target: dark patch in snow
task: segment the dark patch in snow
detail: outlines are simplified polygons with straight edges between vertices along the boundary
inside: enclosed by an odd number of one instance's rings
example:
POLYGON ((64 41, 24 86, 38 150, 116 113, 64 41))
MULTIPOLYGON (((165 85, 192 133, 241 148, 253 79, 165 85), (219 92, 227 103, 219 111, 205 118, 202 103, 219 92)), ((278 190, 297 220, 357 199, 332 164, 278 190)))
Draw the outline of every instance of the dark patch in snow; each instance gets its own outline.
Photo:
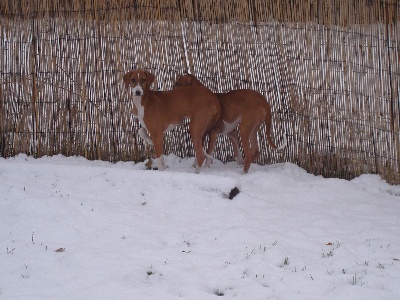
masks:
POLYGON ((231 200, 237 195, 240 193, 239 189, 236 187, 234 188, 230 191, 229 198, 231 200))

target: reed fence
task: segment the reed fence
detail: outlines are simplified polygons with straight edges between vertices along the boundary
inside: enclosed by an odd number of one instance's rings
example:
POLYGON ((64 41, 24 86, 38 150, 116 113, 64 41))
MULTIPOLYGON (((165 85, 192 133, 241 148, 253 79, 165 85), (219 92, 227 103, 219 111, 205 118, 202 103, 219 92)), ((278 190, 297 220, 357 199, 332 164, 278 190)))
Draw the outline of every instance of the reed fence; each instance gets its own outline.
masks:
MULTIPOLYGON (((267 0, 133 0, 15 0, 0 2, 0 155, 6 158, 23 152, 38 157, 58 154, 83 156, 89 159, 116 161, 141 161, 154 153, 137 135, 139 125, 131 113, 132 104, 127 96, 122 80, 123 74, 130 69, 141 68, 151 71, 157 77, 153 88, 157 90, 170 89, 178 75, 193 73, 214 92, 222 92, 240 88, 250 88, 263 93, 273 109, 273 136, 277 142, 285 132, 288 139, 288 147, 280 154, 268 148, 263 126, 258 134, 262 152, 256 162, 263 164, 290 161, 315 174, 350 179, 364 173, 377 173, 390 183, 400 183, 400 62, 400 2, 393 0, 285 0, 281 1, 267 0)), ((184 124, 165 136, 166 152, 184 157, 194 155, 187 125, 184 124)), ((232 160, 232 149, 226 137, 219 137, 216 156, 224 162, 232 160)))

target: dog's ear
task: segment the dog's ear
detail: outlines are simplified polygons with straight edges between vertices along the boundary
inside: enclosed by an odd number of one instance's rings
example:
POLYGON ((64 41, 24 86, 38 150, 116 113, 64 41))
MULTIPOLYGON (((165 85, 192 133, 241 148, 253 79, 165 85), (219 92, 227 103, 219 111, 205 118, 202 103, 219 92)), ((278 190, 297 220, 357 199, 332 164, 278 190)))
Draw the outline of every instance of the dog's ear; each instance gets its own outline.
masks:
POLYGON ((189 74, 190 75, 185 76, 185 85, 192 85, 193 81, 193 76, 189 74))
POLYGON ((174 85, 174 87, 178 87, 182 86, 182 84, 183 76, 179 77, 178 77, 175 82, 174 85))
POLYGON ((191 84, 194 85, 200 86, 204 86, 202 82, 196 77, 193 75, 189 75, 191 84))
POLYGON ((131 70, 129 73, 128 71, 125 75, 124 73, 123 79, 124 81, 125 87, 127 90, 130 84, 130 76, 132 72, 131 70))
POLYGON ((191 75, 187 75, 189 74, 185 75, 184 75, 178 78, 175 83, 175 86, 181 87, 182 86, 187 86, 192 85, 192 80, 191 75))
POLYGON ((195 76, 191 74, 188 74, 187 77, 188 82, 190 82, 190 85, 199 86, 204 86, 204 84, 195 76))
POLYGON ((155 81, 155 75, 154 75, 151 73, 147 71, 144 71, 144 74, 145 72, 147 78, 146 79, 147 88, 150 88, 151 84, 155 81))

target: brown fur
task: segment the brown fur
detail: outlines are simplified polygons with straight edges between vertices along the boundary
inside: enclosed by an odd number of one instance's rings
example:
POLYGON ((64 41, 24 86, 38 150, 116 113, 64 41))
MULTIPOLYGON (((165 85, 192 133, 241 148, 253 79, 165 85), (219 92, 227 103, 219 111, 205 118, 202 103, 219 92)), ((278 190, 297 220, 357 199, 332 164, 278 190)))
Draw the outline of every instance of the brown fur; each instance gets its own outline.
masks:
POLYGON ((132 112, 139 117, 143 127, 146 127, 154 144, 156 157, 159 158, 158 163, 159 170, 164 169, 163 159, 164 147, 163 143, 164 133, 172 125, 176 125, 181 122, 185 117, 190 118, 190 123, 189 128, 195 150, 198 170, 204 162, 205 156, 203 151, 202 142, 204 135, 210 133, 217 122, 220 118, 220 104, 218 98, 208 89, 203 86, 187 86, 183 88, 166 91, 153 91, 149 88, 155 79, 154 75, 146 71, 140 70, 135 70, 127 73, 123 76, 125 87, 131 91, 130 96, 134 103, 139 103, 143 108, 142 117, 140 113, 141 107, 135 106, 132 112), (142 90, 141 95, 134 95, 137 93, 142 90))
MULTIPOLYGON (((224 133, 228 135, 232 143, 236 161, 241 162, 241 154, 239 148, 238 133, 237 135, 236 126, 233 128, 227 128, 226 123, 232 124, 236 121, 240 120, 239 128, 245 157, 244 168, 244 172, 247 173, 251 164, 258 155, 259 151, 257 136, 258 130, 264 121, 266 125, 266 136, 270 146, 274 149, 278 149, 271 137, 270 132, 272 124, 271 115, 271 110, 270 106, 262 94, 253 90, 245 89, 241 89, 224 93, 215 93, 220 101, 222 111, 221 118, 216 126, 218 132, 210 135, 209 154, 212 154, 215 146, 217 133, 224 133)), ((175 87, 196 86, 204 86, 194 75, 185 75, 177 79, 175 87)), ((287 145, 284 145, 278 148, 281 149, 287 145)))

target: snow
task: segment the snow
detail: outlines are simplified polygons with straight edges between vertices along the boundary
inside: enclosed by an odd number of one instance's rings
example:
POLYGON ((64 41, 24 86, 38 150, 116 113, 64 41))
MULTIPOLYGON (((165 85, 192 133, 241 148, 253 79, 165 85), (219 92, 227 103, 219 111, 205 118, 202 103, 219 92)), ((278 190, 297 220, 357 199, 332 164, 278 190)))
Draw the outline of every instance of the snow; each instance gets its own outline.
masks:
POLYGON ((83 158, 58 156, 36 159, 22 155, 12 158, 0 158, 0 299, 300 299, 400 299, 400 186, 390 186, 377 175, 363 175, 351 181, 325 178, 309 174, 294 164, 289 163, 260 166, 253 164, 248 174, 242 175, 242 168, 234 163, 224 164, 215 160, 211 167, 196 175, 192 167, 193 159, 182 159, 170 154, 164 158, 169 168, 162 172, 145 170, 145 163, 122 162, 115 164, 99 161, 88 161, 83 158), (228 199, 229 192, 236 186, 241 191, 233 200, 228 199))

